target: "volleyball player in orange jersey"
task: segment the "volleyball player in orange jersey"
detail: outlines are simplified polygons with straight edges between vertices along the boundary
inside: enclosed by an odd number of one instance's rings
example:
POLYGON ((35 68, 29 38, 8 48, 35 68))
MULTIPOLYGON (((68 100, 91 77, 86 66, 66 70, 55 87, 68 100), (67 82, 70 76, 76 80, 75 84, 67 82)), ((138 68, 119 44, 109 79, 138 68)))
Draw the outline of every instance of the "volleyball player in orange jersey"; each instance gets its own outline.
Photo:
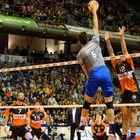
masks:
MULTIPOLYGON (((49 119, 44 110, 41 110, 40 108, 36 108, 34 109, 29 112, 28 113, 27 118, 28 116, 28 126, 29 124, 32 130, 32 135, 36 135, 38 139, 49 140, 50 140, 50 139, 47 134, 44 134, 46 133, 42 131, 41 126, 44 120, 48 125, 49 123, 49 119)), ((34 105, 38 105, 36 106, 40 105, 38 101, 36 101, 34 105)))
POLYGON ((92 123, 91 128, 94 140, 107 140, 108 136, 106 135, 107 129, 107 125, 103 122, 102 117, 102 115, 98 114, 96 116, 95 122, 92 123))
MULTIPOLYGON (((121 99, 121 103, 138 103, 139 101, 139 88, 138 83, 135 77, 134 70, 134 66, 133 61, 128 52, 124 38, 125 27, 121 27, 123 28, 119 28, 119 32, 118 35, 120 39, 121 43, 121 45, 122 53, 127 56, 128 57, 126 57, 119 59, 112 59, 111 62, 114 69, 117 74, 120 84, 122 90, 121 99)), ((120 109, 122 109, 123 117, 122 134, 122 140, 126 140, 128 129, 129 131, 129 127, 131 131, 131 135, 129 139, 130 140, 135 140, 136 129, 137 115, 137 107, 125 107, 125 106, 120 109)), ((110 42, 110 36, 108 32, 106 32, 105 37, 105 39, 107 46, 108 51, 110 56, 115 56, 114 53, 113 49, 110 42)))
MULTIPOLYGON (((29 140, 33 140, 32 136, 29 130, 29 129, 26 124, 26 117, 28 110, 27 108, 11 108, 9 109, 10 108, 6 109, 5 116, 6 114, 4 121, 4 123, 6 126, 9 119, 9 116, 12 116, 12 120, 10 128, 10 131, 12 131, 12 133, 10 137, 8 138, 13 139, 14 139, 18 136, 19 136, 25 139, 29 140)), ((18 100, 14 102, 11 106, 26 106, 26 104, 24 104, 24 94, 22 93, 18 93, 17 99, 18 100)))

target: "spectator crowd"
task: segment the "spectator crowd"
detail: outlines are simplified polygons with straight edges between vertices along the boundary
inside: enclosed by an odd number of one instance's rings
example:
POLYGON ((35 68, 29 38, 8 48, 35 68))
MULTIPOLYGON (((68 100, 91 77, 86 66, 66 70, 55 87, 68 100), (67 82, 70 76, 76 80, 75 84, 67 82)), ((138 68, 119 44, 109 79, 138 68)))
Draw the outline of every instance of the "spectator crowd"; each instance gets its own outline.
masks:
MULTIPOLYGON (((68 66, 65 66, 49 68, 35 69, 31 70, 21 71, 10 72, 0 73, 0 101, 1 105, 6 105, 6 106, 11 104, 16 100, 17 94, 22 91, 25 95, 25 103, 28 105, 32 105, 36 100, 40 102, 41 105, 70 105, 74 102, 75 102, 80 105, 83 103, 84 89, 84 84, 86 80, 86 78, 81 69, 79 65, 72 65, 68 66)), ((66 124, 68 123, 67 116, 67 108, 65 109, 49 109, 45 109, 46 112, 50 117, 54 123, 59 124, 66 124)), ((96 95, 93 100, 93 104, 100 104, 104 103, 104 99, 102 97, 101 89, 99 89, 96 94, 96 95)), ((118 94, 119 90, 118 91, 116 87, 114 101, 115 103, 119 103, 119 95, 121 94, 118 94)), ((90 117, 92 118, 94 113, 99 111, 101 109, 95 108, 97 109, 91 109, 90 117)))
MULTIPOLYGON (((81 26, 91 28, 92 24, 91 15, 87 8, 87 2, 88 4, 89 0, 46 0, 8 0, 4 1, 2 0, 0 3, 0 10, 1 14, 20 17, 29 18, 33 19, 38 23, 42 22, 48 24, 53 25, 53 24, 57 25, 62 24, 68 24, 76 26, 81 26)), ((99 14, 99 21, 100 29, 102 30, 117 31, 118 27, 125 25, 127 29, 127 33, 129 34, 136 35, 140 35, 139 18, 139 16, 135 10, 125 2, 120 0, 113 0, 107 1, 103 0, 103 1, 99 0, 100 7, 99 14), (116 11, 117 8, 117 13, 116 11)))
MULTIPOLYGON (((28 105, 32 105, 35 101, 39 101, 41 105, 70 105, 74 102, 80 105, 83 104, 84 89, 84 85, 86 78, 81 69, 79 65, 72 65, 70 66, 66 66, 36 69, 21 71, 10 72, 0 73, 0 106, 7 106, 13 103, 16 99, 18 93, 22 91, 25 95, 25 100, 24 102, 28 105)), ((15 0, 9 0, 3 1, 0 1, 0 12, 5 15, 15 16, 22 17, 31 18, 39 22, 46 22, 49 24, 71 24, 75 23, 68 19, 73 18, 75 22, 80 26, 91 28, 91 23, 90 14, 87 10, 87 0, 83 1, 79 0, 77 1, 73 0, 69 1, 55 0, 15 0)), ((99 18, 100 26, 100 30, 105 30, 116 31, 118 28, 118 26, 126 25, 127 30, 128 34, 136 35, 140 35, 140 30, 134 14, 132 10, 127 8, 120 0, 113 0, 109 1, 104 1, 100 2, 99 18)), ((15 66, 24 66, 36 64, 49 63, 72 60, 76 60, 76 53, 64 54, 61 50, 60 53, 56 52, 53 54, 48 52, 46 47, 44 52, 40 51, 41 52, 30 52, 31 59, 27 61, 30 63, 16 63, 15 66)), ((54 124, 58 125, 68 125, 67 108, 63 109, 62 108, 56 109, 50 109, 44 108, 51 121, 50 122, 53 126, 54 124)), ((115 90, 114 103, 119 103, 121 90, 120 91, 116 77, 112 70, 110 69, 112 76, 113 82, 115 86, 115 90)), ((105 108, 91 108, 89 118, 89 126, 92 122, 97 113, 101 114, 105 117, 105 108)), ((102 96, 102 92, 99 88, 93 100, 93 104, 101 104, 105 102, 102 96)), ((3 109, 0 109, 0 125, 3 115, 3 109)), ((7 67, 7 65, 0 63, 1 68, 3 67, 7 67)), ((18 49, 14 52, 14 56, 15 55, 19 54, 18 49)), ((116 117, 120 112, 116 107, 116 117)))

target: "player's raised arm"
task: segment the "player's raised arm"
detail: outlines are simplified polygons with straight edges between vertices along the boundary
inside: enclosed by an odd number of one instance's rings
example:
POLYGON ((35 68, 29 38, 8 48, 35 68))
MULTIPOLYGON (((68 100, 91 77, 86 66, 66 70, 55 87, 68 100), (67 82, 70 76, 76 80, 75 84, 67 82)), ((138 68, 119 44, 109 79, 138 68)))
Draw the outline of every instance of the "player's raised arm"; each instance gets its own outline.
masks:
POLYGON ((92 12, 93 16, 93 30, 94 34, 99 36, 98 22, 97 12, 99 5, 97 1, 95 0, 91 0, 93 1, 89 2, 88 7, 91 12, 92 12))
POLYGON ((108 51, 108 52, 110 56, 115 56, 114 53, 114 51, 111 44, 110 40, 110 36, 109 32, 106 32, 105 34, 105 38, 104 36, 106 44, 108 51))
POLYGON ((126 44, 124 37, 124 33, 126 29, 124 25, 122 28, 119 28, 118 36, 119 36, 121 44, 121 48, 124 55, 125 55, 129 54, 127 49, 126 44))

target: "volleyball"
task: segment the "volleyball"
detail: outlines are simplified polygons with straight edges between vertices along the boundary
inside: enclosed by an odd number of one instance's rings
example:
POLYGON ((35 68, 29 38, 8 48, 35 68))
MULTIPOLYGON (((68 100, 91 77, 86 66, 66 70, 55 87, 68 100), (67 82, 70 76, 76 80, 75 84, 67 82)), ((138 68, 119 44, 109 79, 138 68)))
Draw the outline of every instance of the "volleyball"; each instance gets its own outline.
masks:
POLYGON ((88 8, 91 13, 92 11, 93 10, 91 9, 96 8, 96 12, 98 10, 99 6, 98 2, 95 0, 91 0, 88 4, 88 8))

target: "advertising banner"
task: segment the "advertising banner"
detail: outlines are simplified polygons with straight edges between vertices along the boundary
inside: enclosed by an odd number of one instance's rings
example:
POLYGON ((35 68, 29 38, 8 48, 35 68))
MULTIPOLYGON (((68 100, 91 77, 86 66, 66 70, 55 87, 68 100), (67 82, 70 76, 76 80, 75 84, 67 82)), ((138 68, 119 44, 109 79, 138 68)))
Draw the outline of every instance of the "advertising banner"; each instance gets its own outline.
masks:
POLYGON ((3 62, 14 62, 12 63, 18 62, 22 62, 20 63, 24 62, 27 62, 27 57, 23 56, 9 55, 0 54, 0 61, 3 62))
MULTIPOLYGON (((90 35, 94 35, 93 30, 89 28, 82 27, 78 27, 69 25, 65 25, 68 30, 72 32, 78 33, 84 31, 88 34, 90 35)), ((133 41, 131 40, 136 41, 140 41, 140 37, 138 36, 134 36, 127 34, 125 34, 125 38, 128 40, 129 40, 133 41)), ((118 38, 118 37, 116 33, 117 32, 110 32, 110 35, 114 38, 118 38)), ((104 37, 104 35, 106 31, 105 30, 101 30, 99 31, 100 35, 100 36, 104 37)))
POLYGON ((38 27, 38 26, 35 22, 35 21, 30 19, 17 17, 11 16, 0 15, 0 22, 2 22, 12 24, 23 25, 33 27, 38 27))
MULTIPOLYGON (((70 140, 70 127, 57 127, 57 135, 61 134, 65 134, 64 138, 67 140, 70 140)), ((94 140, 92 138, 91 127, 85 127, 85 132, 81 133, 81 140, 94 140)), ((0 126, 0 139, 2 137, 6 137, 7 135, 6 131, 4 131, 5 127, 4 126, 0 126)), ((139 140, 140 138, 140 127, 138 127, 137 130, 136 136, 136 140, 139 140)), ((120 140, 117 134, 116 136, 116 140, 120 140)), ((76 134, 75 132, 75 136, 74 140, 77 140, 76 134)), ((9 130, 9 126, 7 129, 7 132, 9 130)), ((47 132, 46 128, 44 131, 47 133, 47 132)), ((129 137, 130 133, 130 131, 128 134, 129 137)), ((58 136, 58 140, 61 140, 59 138, 58 136)), ((11 131, 8 132, 9 134, 10 132, 11 131)), ((43 127, 42 129, 44 129, 43 127)))
POLYGON ((52 22, 52 24, 45 22, 38 22, 38 26, 41 27, 51 28, 56 29, 67 30, 67 29, 64 24, 53 24, 52 22))

